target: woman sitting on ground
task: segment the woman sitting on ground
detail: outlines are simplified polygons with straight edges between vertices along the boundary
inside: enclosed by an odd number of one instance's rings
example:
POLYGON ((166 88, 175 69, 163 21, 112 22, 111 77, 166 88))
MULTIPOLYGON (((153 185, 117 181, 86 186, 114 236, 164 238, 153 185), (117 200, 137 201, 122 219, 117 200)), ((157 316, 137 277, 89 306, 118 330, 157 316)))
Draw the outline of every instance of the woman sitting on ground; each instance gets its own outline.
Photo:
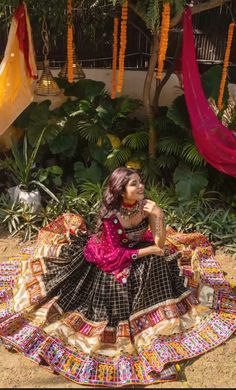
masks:
POLYGON ((174 363, 195 357, 223 343, 236 329, 235 298, 214 257, 211 245, 205 237, 199 233, 185 234, 176 232, 169 227, 166 231, 163 211, 155 202, 144 198, 144 185, 139 174, 132 169, 118 168, 111 174, 104 196, 95 234, 88 236, 83 220, 80 215, 65 214, 41 230, 35 248, 26 249, 23 255, 2 265, 6 282, 4 292, 7 303, 1 317, 0 334, 6 346, 10 345, 27 357, 80 384, 111 386, 118 386, 134 384, 149 384, 176 379, 177 375, 174 363), (19 277, 11 298, 12 286, 13 274, 19 277))

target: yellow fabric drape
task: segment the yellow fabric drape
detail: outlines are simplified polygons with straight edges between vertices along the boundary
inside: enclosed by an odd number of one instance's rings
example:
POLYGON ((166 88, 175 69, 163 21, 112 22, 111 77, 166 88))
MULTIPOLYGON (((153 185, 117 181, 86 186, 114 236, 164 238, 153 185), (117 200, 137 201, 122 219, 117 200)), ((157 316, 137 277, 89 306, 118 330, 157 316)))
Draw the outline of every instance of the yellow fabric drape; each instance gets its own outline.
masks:
POLYGON ((26 64, 24 55, 20 48, 17 33, 18 24, 22 20, 17 20, 14 13, 9 34, 7 45, 2 63, 0 65, 0 134, 3 134, 7 129, 27 106, 30 104, 33 99, 33 84, 37 74, 37 70, 35 62, 33 48, 29 19, 28 19, 26 6, 23 2, 19 7, 22 7, 22 11, 20 15, 20 18, 24 17, 24 12, 26 17, 26 26, 28 35, 29 47, 29 52, 28 59, 32 75, 30 75, 26 64))

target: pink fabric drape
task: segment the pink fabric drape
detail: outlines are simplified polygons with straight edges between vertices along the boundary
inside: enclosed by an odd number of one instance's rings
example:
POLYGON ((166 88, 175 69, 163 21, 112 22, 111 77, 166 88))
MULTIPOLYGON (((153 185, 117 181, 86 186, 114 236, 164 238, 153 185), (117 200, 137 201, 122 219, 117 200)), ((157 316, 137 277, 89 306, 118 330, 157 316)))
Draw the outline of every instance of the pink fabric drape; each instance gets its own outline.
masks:
POLYGON ((194 37, 192 27, 191 10, 188 6, 184 12, 184 26, 183 39, 182 66, 184 90, 185 98, 192 126, 192 131, 196 146, 201 154, 208 163, 218 170, 232 176, 236 176, 236 137, 229 129, 223 126, 211 108, 206 98, 202 87, 195 54, 194 37))
POLYGON ((101 237, 94 235, 89 239, 84 249, 84 255, 87 261, 95 264, 99 268, 108 273, 112 273, 114 275, 122 273, 123 270, 130 267, 133 261, 137 259, 138 251, 137 249, 130 249, 123 246, 122 242, 128 242, 126 235, 123 228, 119 222, 118 217, 113 217, 103 220, 103 227, 101 237))

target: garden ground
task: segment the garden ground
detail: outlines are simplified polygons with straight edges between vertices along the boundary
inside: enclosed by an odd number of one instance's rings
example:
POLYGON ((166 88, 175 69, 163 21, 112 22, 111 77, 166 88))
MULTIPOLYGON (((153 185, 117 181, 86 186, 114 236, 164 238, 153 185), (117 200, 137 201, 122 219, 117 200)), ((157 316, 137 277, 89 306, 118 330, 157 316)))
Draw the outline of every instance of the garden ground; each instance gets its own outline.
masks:
MULTIPOLYGON (((159 384, 147 387, 162 388, 235 388, 236 368, 236 335, 233 335, 226 343, 202 356, 199 357, 185 363, 185 365, 179 375, 179 381, 159 384)), ((16 353, 10 353, 0 346, 0 388, 72 388, 87 387, 78 385, 65 379, 61 376, 52 374, 16 353)), ((217 251, 216 256, 220 263, 226 275, 227 280, 236 285, 236 260, 222 251, 217 251)), ((2 231, 0 234, 0 261, 12 255, 16 254, 19 247, 19 240, 15 238, 10 238, 2 231)))

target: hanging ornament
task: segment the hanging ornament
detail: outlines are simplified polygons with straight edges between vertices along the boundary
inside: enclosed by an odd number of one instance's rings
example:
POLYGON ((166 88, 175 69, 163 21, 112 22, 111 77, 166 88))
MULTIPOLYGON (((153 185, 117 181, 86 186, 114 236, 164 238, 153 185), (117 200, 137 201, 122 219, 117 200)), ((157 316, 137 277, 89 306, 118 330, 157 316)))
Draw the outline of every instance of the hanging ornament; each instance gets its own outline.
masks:
POLYGON ((63 78, 67 78, 69 83, 73 83, 74 80, 84 79, 85 75, 80 64, 79 63, 76 54, 76 50, 74 40, 73 42, 74 29, 72 17, 72 0, 68 0, 67 7, 67 60, 66 62, 59 73, 58 76, 63 78))
POLYGON ((57 84, 54 79, 50 70, 48 57, 49 49, 49 41, 47 27, 45 17, 43 17, 42 28, 41 35, 44 43, 43 48, 44 59, 43 62, 43 71, 37 85, 35 93, 38 95, 48 96, 52 96, 59 95, 61 92, 57 84))
POLYGON ((113 40, 113 52, 112 71, 112 87, 111 98, 114 99, 115 99, 116 95, 116 75, 117 67, 118 49, 118 28, 119 20, 117 16, 115 18, 114 16, 114 21, 113 40))
POLYGON ((222 74, 219 90, 219 92, 217 104, 219 110, 221 110, 223 107, 223 98, 226 80, 227 76, 227 72, 229 61, 231 48, 234 30, 234 23, 230 23, 228 31, 227 45, 226 48, 224 60, 222 74))
POLYGON ((163 4, 162 18, 160 40, 158 58, 158 65, 156 77, 157 79, 161 80, 163 71, 164 63, 165 57, 166 59, 166 55, 168 44, 168 36, 170 24, 170 4, 171 3, 167 2, 163 4))
POLYGON ((128 2, 127 0, 122 4, 121 23, 120 41, 119 62, 118 78, 117 87, 117 92, 121 93, 123 85, 124 69, 124 63, 125 55, 127 40, 127 29, 128 9, 128 2))
MULTIPOLYGON (((73 43, 73 61, 72 65, 73 73, 73 80, 76 80, 83 79, 86 77, 81 66, 78 61, 75 50, 75 46, 73 43)), ((58 76, 62 78, 67 78, 68 80, 68 61, 66 61, 66 62, 59 73, 58 76)))

